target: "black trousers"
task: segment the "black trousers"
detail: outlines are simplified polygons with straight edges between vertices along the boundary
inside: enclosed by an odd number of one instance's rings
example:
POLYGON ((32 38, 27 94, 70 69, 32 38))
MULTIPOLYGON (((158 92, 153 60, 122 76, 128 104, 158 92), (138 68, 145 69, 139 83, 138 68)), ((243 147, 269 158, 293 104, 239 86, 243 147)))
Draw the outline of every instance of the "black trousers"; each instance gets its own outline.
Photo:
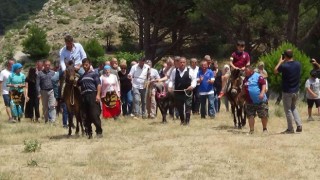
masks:
POLYGON ((97 134, 102 134, 101 121, 100 116, 101 112, 100 103, 98 102, 96 102, 96 92, 93 92, 89 93, 82 95, 81 102, 81 107, 83 114, 84 112, 83 121, 84 125, 86 129, 86 131, 90 136, 92 133, 92 129, 91 125, 92 123, 95 125, 97 134))
POLYGON ((190 120, 190 114, 192 106, 192 97, 190 97, 186 96, 184 92, 180 93, 179 91, 179 93, 175 93, 174 96, 175 106, 177 109, 178 110, 181 122, 181 123, 185 124, 189 124, 190 120))
POLYGON ((37 97, 30 97, 29 101, 26 103, 25 112, 25 118, 33 118, 35 117, 36 119, 40 118, 39 107, 39 98, 37 97))
POLYGON ((192 102, 192 112, 195 113, 199 113, 200 105, 200 99, 199 90, 198 92, 199 85, 198 85, 193 89, 192 102))

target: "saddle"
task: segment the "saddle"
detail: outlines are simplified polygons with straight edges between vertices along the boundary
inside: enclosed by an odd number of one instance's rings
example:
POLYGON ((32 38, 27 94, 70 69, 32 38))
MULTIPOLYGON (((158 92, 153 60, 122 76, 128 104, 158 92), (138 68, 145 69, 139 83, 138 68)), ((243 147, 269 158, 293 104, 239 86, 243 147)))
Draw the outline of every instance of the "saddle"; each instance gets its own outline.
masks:
POLYGON ((101 99, 102 103, 107 107, 110 108, 114 108, 116 106, 116 102, 120 99, 119 98, 116 93, 115 91, 111 92, 107 92, 105 97, 101 99))

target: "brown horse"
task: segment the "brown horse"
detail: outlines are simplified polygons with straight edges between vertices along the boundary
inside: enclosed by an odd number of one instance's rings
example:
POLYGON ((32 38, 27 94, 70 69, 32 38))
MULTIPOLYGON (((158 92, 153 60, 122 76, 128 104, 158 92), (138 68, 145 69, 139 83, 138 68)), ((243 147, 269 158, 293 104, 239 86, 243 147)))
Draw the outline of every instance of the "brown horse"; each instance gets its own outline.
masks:
POLYGON ((245 102, 245 100, 243 97, 239 97, 240 91, 241 93, 242 87, 243 79, 242 79, 240 70, 238 69, 236 69, 231 72, 231 76, 227 84, 226 98, 227 97, 231 104, 231 108, 234 119, 234 126, 239 128, 239 129, 243 127, 241 126, 245 126, 246 122, 245 102))
POLYGON ((69 131, 68 133, 69 137, 72 133, 71 129, 73 125, 73 115, 75 115, 76 119, 76 132, 74 133, 78 134, 79 132, 79 124, 81 128, 82 135, 84 135, 84 132, 82 120, 80 103, 81 94, 79 89, 77 86, 77 79, 76 81, 77 75, 73 64, 71 60, 70 62, 67 66, 66 71, 65 69, 64 74, 65 86, 63 92, 63 100, 66 104, 67 109, 68 113, 68 121, 69 131))

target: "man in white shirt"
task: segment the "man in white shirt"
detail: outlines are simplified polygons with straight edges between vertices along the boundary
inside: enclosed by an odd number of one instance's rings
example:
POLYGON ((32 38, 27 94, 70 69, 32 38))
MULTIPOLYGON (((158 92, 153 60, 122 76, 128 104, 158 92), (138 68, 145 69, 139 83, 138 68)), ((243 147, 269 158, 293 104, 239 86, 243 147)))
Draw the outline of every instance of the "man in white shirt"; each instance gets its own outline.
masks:
MULTIPOLYGON (((192 104, 192 114, 199 114, 200 100, 200 96, 198 90, 198 88, 200 84, 201 83, 197 83, 196 87, 193 89, 192 104)), ((199 66, 197 66, 198 62, 199 61, 195 58, 191 58, 190 61, 190 65, 189 67, 191 71, 192 72, 194 77, 198 77, 197 76, 199 70, 199 66)))
POLYGON ((173 70, 171 74, 169 83, 168 88, 169 86, 169 91, 174 91, 175 106, 178 110, 181 122, 181 125, 188 125, 190 121, 190 116, 192 104, 192 91, 196 86, 196 78, 190 70, 190 69, 186 67, 186 59, 185 57, 181 57, 179 61, 179 66, 178 68, 173 70), (185 107, 185 112, 184 109, 184 105, 185 107))
POLYGON ((149 79, 150 83, 148 85, 147 94, 147 98, 146 102, 148 118, 154 119, 156 115, 156 110, 157 106, 156 102, 155 97, 156 90, 154 86, 154 82, 157 82, 160 77, 160 76, 157 70, 153 68, 151 68, 152 66, 152 61, 147 59, 146 64, 150 66, 150 69, 149 74, 150 72, 149 79))
POLYGON ((6 112, 9 118, 9 122, 13 122, 13 119, 11 113, 10 104, 10 100, 9 91, 7 85, 7 80, 11 73, 11 69, 13 64, 14 64, 14 60, 11 59, 6 62, 6 69, 2 70, 0 74, 0 82, 2 89, 2 94, 5 106, 6 106, 6 112))
POLYGON ((66 64, 70 61, 73 61, 76 69, 80 75, 83 75, 84 73, 84 69, 81 67, 83 58, 84 59, 88 57, 87 56, 81 44, 79 43, 74 43, 73 37, 71 35, 67 35, 64 39, 65 41, 65 45, 60 51, 60 65, 63 72, 66 68, 66 64))
POLYGON ((138 64, 136 64, 131 68, 129 73, 128 76, 129 79, 132 79, 133 100, 133 104, 134 112, 136 117, 142 115, 142 118, 146 118, 145 114, 146 98, 145 99, 146 91, 146 85, 148 78, 148 74, 150 70, 150 66, 146 64, 145 63, 145 59, 143 58, 139 60, 138 64), (140 107, 140 103, 141 105, 141 110, 140 107))

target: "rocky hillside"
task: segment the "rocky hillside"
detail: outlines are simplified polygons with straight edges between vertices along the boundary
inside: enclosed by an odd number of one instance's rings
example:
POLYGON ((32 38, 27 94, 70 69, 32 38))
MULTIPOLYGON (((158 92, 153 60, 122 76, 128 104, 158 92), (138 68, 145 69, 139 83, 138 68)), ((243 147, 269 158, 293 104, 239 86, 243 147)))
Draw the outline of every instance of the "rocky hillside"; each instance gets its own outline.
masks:
POLYGON ((102 44, 104 40, 100 37, 103 32, 110 31, 116 32, 119 24, 124 22, 124 18, 121 17, 116 5, 111 0, 89 1, 77 0, 50 0, 44 4, 41 10, 26 23, 22 29, 13 29, 6 33, 5 39, 2 41, 13 43, 17 52, 22 51, 21 42, 26 36, 30 24, 36 24, 47 31, 47 39, 52 48, 53 52, 61 48, 64 43, 63 39, 64 35, 68 33, 74 36, 77 41, 81 41, 95 37, 99 38, 102 44))

